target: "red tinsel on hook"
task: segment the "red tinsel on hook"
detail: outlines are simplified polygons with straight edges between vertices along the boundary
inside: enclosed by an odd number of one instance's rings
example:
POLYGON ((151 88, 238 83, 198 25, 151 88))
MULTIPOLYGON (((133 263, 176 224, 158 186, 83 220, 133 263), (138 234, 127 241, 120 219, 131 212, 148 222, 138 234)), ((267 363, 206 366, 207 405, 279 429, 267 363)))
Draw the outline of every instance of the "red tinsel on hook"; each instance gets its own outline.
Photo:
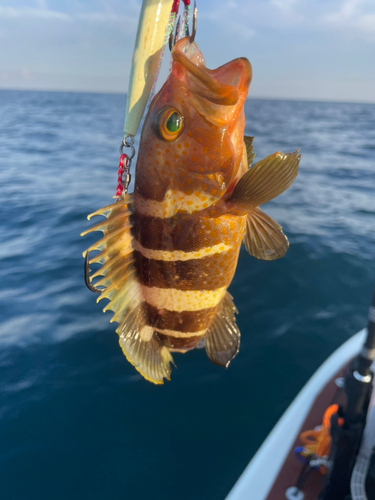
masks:
POLYGON ((125 171, 125 168, 127 164, 128 158, 126 154, 122 154, 120 157, 119 165, 118 170, 118 181, 116 193, 116 196, 121 196, 122 193, 124 188, 123 183, 123 175, 125 171))
POLYGON ((179 6, 180 0, 174 0, 172 6, 171 13, 176 13, 176 15, 179 9, 179 6))
MULTIPOLYGON (((177 14, 179 9, 180 0, 174 0, 172 6, 171 13, 173 13, 177 14)), ((185 6, 189 6, 190 4, 190 0, 182 0, 185 6)))

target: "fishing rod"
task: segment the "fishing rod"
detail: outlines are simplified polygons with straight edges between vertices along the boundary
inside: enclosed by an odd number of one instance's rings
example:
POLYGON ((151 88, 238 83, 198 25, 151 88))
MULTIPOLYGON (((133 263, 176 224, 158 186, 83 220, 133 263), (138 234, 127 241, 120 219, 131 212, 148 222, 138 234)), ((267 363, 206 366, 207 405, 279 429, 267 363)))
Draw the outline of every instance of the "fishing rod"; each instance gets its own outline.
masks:
POLYGON ((332 446, 331 458, 332 464, 328 480, 328 484, 320 496, 319 500, 345 500, 350 494, 350 484, 353 470, 365 427, 370 398, 373 387, 373 379, 374 375, 371 370, 371 366, 375 358, 375 291, 369 311, 369 316, 366 339, 360 353, 354 358, 344 379, 344 389, 347 401, 344 409, 341 409, 331 420, 332 446), (341 427, 338 422, 339 418, 344 418, 344 423, 341 427))

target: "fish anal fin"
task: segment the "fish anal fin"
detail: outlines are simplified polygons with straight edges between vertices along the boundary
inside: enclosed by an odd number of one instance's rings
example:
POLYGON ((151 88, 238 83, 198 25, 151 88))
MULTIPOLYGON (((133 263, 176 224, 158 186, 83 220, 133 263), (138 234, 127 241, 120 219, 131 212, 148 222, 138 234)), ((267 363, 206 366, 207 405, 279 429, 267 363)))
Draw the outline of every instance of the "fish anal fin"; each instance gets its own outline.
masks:
POLYGON ((227 292, 222 300, 218 312, 213 321, 205 336, 205 348, 207 355, 211 362, 219 366, 228 367, 230 362, 237 354, 239 350, 240 340, 240 333, 235 320, 235 313, 238 313, 230 294, 227 292))
POLYGON ((254 151, 253 144, 254 137, 246 136, 244 136, 244 144, 246 149, 248 166, 249 169, 252 165, 252 163, 256 154, 254 151))
POLYGON ((291 186, 295 179, 298 173, 298 167, 301 156, 298 150, 293 153, 284 154, 280 152, 275 153, 258 162, 241 177, 235 187, 230 201, 250 208, 254 208, 267 202, 275 198, 291 186))
POLYGON ((284 256, 289 247, 289 243, 287 238, 283 232, 281 226, 264 212, 258 208, 248 213, 246 221, 246 231, 243 241, 248 252, 252 256, 258 259, 265 260, 274 260, 284 256))
POLYGON ((119 343, 127 359, 145 379, 155 384, 164 384, 164 378, 170 380, 171 369, 170 363, 174 361, 169 351, 160 341, 155 334, 152 327, 147 325, 147 311, 143 302, 129 314, 124 322, 116 330, 120 338, 119 343))

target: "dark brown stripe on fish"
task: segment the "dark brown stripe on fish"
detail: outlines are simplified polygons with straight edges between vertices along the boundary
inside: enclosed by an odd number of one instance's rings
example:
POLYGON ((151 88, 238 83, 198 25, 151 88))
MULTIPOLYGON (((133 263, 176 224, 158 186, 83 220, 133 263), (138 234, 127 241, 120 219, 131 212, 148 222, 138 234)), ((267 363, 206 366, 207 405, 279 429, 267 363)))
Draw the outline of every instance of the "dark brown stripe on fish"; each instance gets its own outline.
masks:
POLYGON ((202 331, 210 326, 219 306, 203 309, 196 311, 183 311, 181 312, 171 311, 164 309, 158 309, 146 302, 147 312, 148 310, 149 325, 159 330, 170 330, 185 333, 192 333, 202 331))
POLYGON ((229 286, 235 272, 238 258, 238 251, 233 249, 228 251, 214 254, 207 257, 199 258, 183 261, 167 261, 150 259, 143 256, 140 252, 136 251, 134 253, 137 268, 138 276, 142 284, 150 287, 154 286, 160 288, 172 288, 185 291, 190 290, 215 290, 224 286, 229 286))
POLYGON ((202 336, 187 337, 181 338, 174 337, 156 332, 156 334, 164 345, 169 348, 182 349, 190 349, 196 346, 202 338, 202 336))
POLYGON ((186 252, 195 251, 205 247, 211 247, 222 243, 226 245, 231 245, 238 242, 242 235, 242 218, 237 217, 225 216, 214 218, 204 218, 197 215, 186 216, 182 217, 178 215, 174 217, 162 219, 157 217, 148 216, 137 213, 134 217, 133 221, 134 225, 133 232, 135 238, 143 247, 158 250, 165 250, 169 251, 180 250, 186 252))

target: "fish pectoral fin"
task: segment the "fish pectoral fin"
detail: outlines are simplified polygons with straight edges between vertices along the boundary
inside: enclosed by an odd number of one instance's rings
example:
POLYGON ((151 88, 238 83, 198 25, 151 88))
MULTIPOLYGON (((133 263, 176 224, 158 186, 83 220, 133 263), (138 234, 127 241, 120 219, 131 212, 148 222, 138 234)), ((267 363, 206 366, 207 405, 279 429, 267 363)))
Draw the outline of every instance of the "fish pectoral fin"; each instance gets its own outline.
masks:
POLYGON ((248 166, 249 169, 252 165, 252 163, 256 154, 254 151, 253 144, 254 137, 246 136, 244 136, 244 144, 246 149, 248 166))
POLYGON ((240 340, 240 333, 235 320, 235 313, 238 313, 232 299, 231 295, 227 292, 222 301, 218 312, 211 326, 205 335, 205 349, 208 357, 212 363, 221 366, 228 367, 230 362, 237 354, 239 350, 240 340))
POLYGON ((164 384, 163 378, 170 380, 170 376, 171 370, 170 363, 173 359, 168 349, 162 345, 160 341, 156 336, 152 327, 148 326, 146 320, 148 316, 143 303, 128 315, 125 321, 119 327, 116 331, 120 335, 119 343, 127 359, 145 379, 155 384, 164 384))
POLYGON ((247 214, 245 235, 243 241, 248 252, 252 256, 258 259, 265 260, 274 260, 283 257, 288 249, 289 245, 288 239, 284 234, 280 225, 260 209, 256 208, 247 214))
POLYGON ((256 164, 242 176, 235 187, 230 201, 250 208, 254 208, 267 202, 275 198, 291 186, 295 179, 298 173, 298 167, 301 157, 298 153, 299 149, 293 153, 285 154, 278 152, 271 155, 260 161, 256 164))

